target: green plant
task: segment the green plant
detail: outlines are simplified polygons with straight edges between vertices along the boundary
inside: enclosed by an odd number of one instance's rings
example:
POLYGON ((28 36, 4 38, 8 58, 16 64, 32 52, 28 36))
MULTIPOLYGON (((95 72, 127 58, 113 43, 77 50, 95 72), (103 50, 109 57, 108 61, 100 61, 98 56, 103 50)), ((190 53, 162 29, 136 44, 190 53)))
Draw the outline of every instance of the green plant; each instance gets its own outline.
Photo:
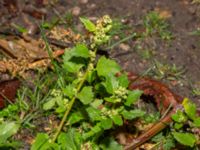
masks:
POLYGON ((133 104, 138 100, 142 93, 140 90, 131 91, 127 89, 129 82, 126 73, 124 73, 116 62, 103 56, 98 59, 96 57, 97 48, 101 45, 106 43, 110 38, 109 32, 112 27, 112 21, 109 16, 105 16, 98 20, 96 25, 86 18, 80 18, 86 29, 91 33, 89 46, 84 43, 77 43, 76 46, 71 49, 66 50, 63 59, 62 69, 65 75, 63 85, 53 89, 47 101, 43 104, 43 109, 47 111, 54 111, 62 119, 53 136, 43 133, 38 134, 32 147, 32 150, 36 150, 39 147, 43 149, 53 147, 69 147, 73 149, 92 149, 100 147, 103 149, 107 149, 108 147, 112 148, 123 149, 113 138, 108 138, 108 140, 100 140, 100 137, 104 136, 104 132, 106 131, 123 125, 124 120, 131 120, 135 118, 143 116, 146 113, 141 110, 134 108, 133 104), (121 71, 121 75, 115 75, 121 71))
POLYGON ((174 121, 174 126, 173 124, 174 130, 172 133, 172 134, 176 140, 182 144, 187 146, 194 147, 200 139, 199 132, 200 134, 199 126, 200 128, 200 116, 197 115, 197 109, 195 104, 190 101, 188 100, 190 99, 185 98, 182 103, 183 107, 183 111, 179 110, 174 114, 173 113, 172 118, 174 121), (195 133, 197 132, 198 134, 195 133))
POLYGON ((154 34, 158 34, 162 39, 170 40, 172 37, 172 33, 169 31, 168 30, 169 26, 164 19, 161 18, 157 12, 152 11, 152 12, 149 13, 144 17, 143 22, 144 25, 146 30, 144 34, 144 36, 150 36, 154 34))
POLYGON ((159 133, 150 140, 156 143, 154 147, 155 148, 159 149, 161 148, 165 150, 170 150, 173 148, 179 148, 178 145, 182 145, 186 150, 189 146, 189 149, 194 149, 194 150, 199 146, 200 136, 199 136, 200 131, 199 126, 200 128, 200 116, 198 116, 197 111, 196 105, 192 102, 189 99, 185 98, 182 103, 177 109, 176 113, 174 113, 171 117, 173 121, 169 128, 159 133))
POLYGON ((182 78, 184 73, 185 73, 185 69, 182 67, 177 67, 175 64, 171 65, 167 64, 163 64, 160 62, 156 60, 154 60, 154 66, 149 73, 151 75, 158 79, 162 79, 175 80, 182 78))
POLYGON ((194 31, 190 32, 190 35, 194 35, 199 36, 200 34, 200 28, 198 28, 194 31))

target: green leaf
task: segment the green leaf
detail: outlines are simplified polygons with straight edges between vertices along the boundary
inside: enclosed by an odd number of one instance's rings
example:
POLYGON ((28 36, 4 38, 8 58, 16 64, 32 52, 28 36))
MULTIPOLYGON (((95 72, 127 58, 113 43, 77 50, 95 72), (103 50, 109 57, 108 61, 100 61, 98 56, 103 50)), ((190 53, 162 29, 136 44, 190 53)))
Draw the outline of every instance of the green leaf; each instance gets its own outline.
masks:
POLYGON ((76 130, 72 128, 70 129, 69 129, 67 133, 63 133, 63 131, 58 137, 58 142, 61 146, 61 149, 66 150, 79 150, 80 148, 80 142, 79 144, 77 140, 76 140, 78 135, 79 138, 81 137, 74 131, 76 130))
POLYGON ((74 49, 68 49, 66 50, 65 51, 63 57, 63 61, 66 62, 70 60, 73 56, 72 54, 74 53, 70 52, 74 49))
POLYGON ((12 25, 19 31, 17 32, 26 33, 27 33, 28 30, 22 26, 18 25, 13 23, 12 25))
POLYGON ((96 70, 91 70, 93 71, 89 71, 87 77, 87 79, 86 79, 90 84, 96 79, 97 75, 96 70))
POLYGON ((102 150, 123 150, 123 149, 122 145, 121 145, 115 141, 113 137, 106 137, 108 138, 104 138, 101 142, 100 146, 102 150))
POLYGON ((83 88, 79 94, 78 92, 78 96, 77 96, 82 103, 86 105, 92 102, 93 100, 94 94, 92 90, 92 86, 87 86, 83 87, 83 88))
POLYGON ((196 117, 196 105, 190 101, 188 100, 190 99, 185 98, 182 103, 184 108, 185 112, 190 119, 194 120, 196 117))
POLYGON ((73 56, 73 54, 75 50, 73 49, 69 50, 66 50, 63 56, 63 63, 64 61, 63 68, 65 69, 69 72, 73 73, 77 73, 83 66, 85 64, 82 64, 78 61, 71 61, 71 60, 73 56))
POLYGON ((73 73, 77 73, 83 66, 83 64, 79 64, 74 62, 66 61, 68 62, 64 62, 63 66, 64 68, 65 69, 69 72, 73 73))
POLYGON ((46 142, 47 144, 48 142, 49 136, 45 133, 38 133, 36 137, 35 141, 31 147, 31 150, 37 150, 42 149, 42 148, 46 142))
POLYGON ((118 77, 119 85, 125 88, 127 88, 129 84, 129 82, 128 78, 126 74, 123 74, 118 77))
POLYGON ((102 119, 101 122, 101 127, 105 130, 112 128, 113 124, 112 120, 109 118, 104 118, 106 119, 102 119))
POLYGON ((193 122, 194 126, 196 127, 200 127, 200 117, 198 117, 194 119, 193 122))
POLYGON ((170 136, 171 137, 169 137, 164 141, 163 146, 163 150, 171 150, 176 146, 175 143, 174 139, 170 136))
POLYGON ((130 91, 128 94, 127 100, 126 100, 125 104, 126 106, 130 106, 138 100, 139 100, 139 99, 143 92, 139 90, 132 90, 134 91, 130 91))
POLYGON ((110 74, 106 76, 106 80, 104 84, 105 87, 107 92, 111 94, 113 94, 116 89, 118 88, 119 84, 118 80, 117 79, 114 75, 110 74))
POLYGON ((80 121, 84 119, 85 118, 82 112, 80 111, 77 111, 70 113, 68 121, 70 125, 71 125, 80 121))
POLYGON ((111 117, 114 123, 119 126, 123 125, 123 121, 121 116, 119 115, 112 115, 111 117))
POLYGON ((70 98, 71 98, 75 95, 75 91, 72 89, 76 88, 71 84, 67 85, 63 90, 63 93, 66 95, 70 98))
POLYGON ((52 24, 48 22, 45 22, 41 24, 42 28, 46 29, 50 29, 52 26, 52 24))
POLYGON ((110 74, 114 75, 121 70, 120 66, 113 60, 111 60, 104 57, 106 56, 102 56, 98 61, 96 69, 97 69, 97 72, 98 76, 103 76, 105 77, 110 74))
POLYGON ((49 110, 53 108, 55 106, 56 98, 53 98, 51 99, 45 103, 43 105, 43 109, 45 110, 49 110))
POLYGON ((73 51, 72 55, 76 57, 78 57, 89 58, 90 56, 89 51, 86 45, 84 44, 77 44, 73 50, 73 51))
POLYGON ((3 143, 4 142, 10 137, 16 133, 17 133, 18 130, 20 126, 18 123, 14 122, 3 122, 0 126, 0 143, 3 143))
POLYGON ((91 106, 97 109, 103 102, 103 100, 99 99, 95 99, 91 104, 91 106))
POLYGON ((88 107, 87 109, 86 107, 86 110, 88 114, 90 119, 94 122, 94 121, 98 121, 101 120, 101 111, 92 107, 88 107))
POLYGON ((186 133, 172 132, 172 134, 177 141, 182 144, 188 146, 193 147, 196 141, 195 135, 194 135, 190 133, 186 133))
POLYGON ((117 103, 121 102, 121 98, 109 97, 105 97, 104 100, 111 103, 117 103))
POLYGON ((131 120, 137 118, 137 117, 141 117, 144 116, 145 112, 139 109, 135 109, 130 111, 125 110, 124 109, 121 113, 125 119, 131 120))
POLYGON ((159 132, 159 133, 152 137, 151 140, 152 141, 157 143, 162 141, 162 139, 163 141, 165 137, 164 137, 162 132, 159 132))
POLYGON ((96 29, 95 25, 94 25, 89 19, 80 17, 81 22, 82 22, 87 30, 91 32, 94 32, 96 29))
POLYGON ((178 110, 176 113, 171 116, 171 118, 175 121, 179 123, 183 123, 187 121, 187 117, 185 115, 182 111, 178 110))
POLYGON ((178 130, 179 129, 183 127, 183 124, 181 123, 175 123, 174 126, 174 128, 178 130))
POLYGON ((92 127, 90 131, 86 133, 83 134, 82 137, 85 141, 86 140, 91 137, 95 136, 95 134, 97 134, 101 132, 102 131, 101 124, 102 123, 98 123, 93 127, 92 127))

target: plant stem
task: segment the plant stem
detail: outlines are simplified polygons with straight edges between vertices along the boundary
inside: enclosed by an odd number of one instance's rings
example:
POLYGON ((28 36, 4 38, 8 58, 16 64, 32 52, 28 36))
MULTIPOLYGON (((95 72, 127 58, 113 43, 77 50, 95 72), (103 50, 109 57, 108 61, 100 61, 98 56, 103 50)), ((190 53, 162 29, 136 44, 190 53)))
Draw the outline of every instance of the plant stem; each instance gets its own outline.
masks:
MULTIPOLYGON (((53 140, 51 141, 55 142, 57 138, 61 131, 65 121, 66 121, 67 118, 69 113, 71 110, 76 99, 76 95, 74 95, 69 104, 67 110, 66 110, 64 115, 60 123, 54 136, 53 135, 53 140)), ((85 81, 90 70, 89 66, 88 65, 85 73, 81 81, 78 85, 77 90, 77 94, 79 93, 85 81)), ((96 55, 96 48, 94 52, 95 52, 96 55)))
POLYGON ((137 35, 134 31, 134 33, 124 38, 110 46, 105 49, 113 49, 113 48, 121 43, 126 41, 132 38, 137 36, 137 35))

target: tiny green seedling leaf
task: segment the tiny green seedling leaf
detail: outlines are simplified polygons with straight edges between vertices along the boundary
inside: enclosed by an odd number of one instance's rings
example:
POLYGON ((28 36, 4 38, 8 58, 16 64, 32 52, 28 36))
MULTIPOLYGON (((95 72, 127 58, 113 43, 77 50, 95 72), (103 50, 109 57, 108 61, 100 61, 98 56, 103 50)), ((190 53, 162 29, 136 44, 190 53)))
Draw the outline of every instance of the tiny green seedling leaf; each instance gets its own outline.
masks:
POLYGON ((171 116, 171 118, 175 121, 179 123, 185 123, 183 122, 187 121, 187 117, 185 115, 182 111, 178 110, 176 113, 171 116))
POLYGON ((89 19, 80 17, 81 22, 83 23, 85 27, 88 31, 93 32, 96 30, 96 27, 89 19))
POLYGON ((185 112, 190 119, 194 120, 196 117, 196 105, 190 101, 188 100, 190 99, 185 98, 182 103, 182 104, 184 108, 185 112))
POLYGON ((194 119, 193 122, 194 126, 196 127, 200 127, 200 117, 198 117, 194 119))
POLYGON ((134 91, 130 91, 128 95, 127 99, 125 103, 126 106, 131 106, 131 104, 135 103, 138 99, 139 101, 139 99, 143 92, 139 90, 132 90, 134 91))
POLYGON ((195 135, 194 135, 190 133, 186 133, 172 132, 172 134, 177 141, 184 145, 188 146, 193 147, 196 141, 195 135))
POLYGON ((114 75, 121 70, 119 65, 113 60, 111 60, 104 57, 106 56, 102 56, 98 61, 96 69, 97 69, 98 76, 103 76, 105 77, 110 74, 114 75))
POLYGON ((78 95, 79 96, 77 96, 82 103, 86 105, 92 102, 93 100, 94 94, 92 90, 92 87, 90 86, 85 86, 78 95))

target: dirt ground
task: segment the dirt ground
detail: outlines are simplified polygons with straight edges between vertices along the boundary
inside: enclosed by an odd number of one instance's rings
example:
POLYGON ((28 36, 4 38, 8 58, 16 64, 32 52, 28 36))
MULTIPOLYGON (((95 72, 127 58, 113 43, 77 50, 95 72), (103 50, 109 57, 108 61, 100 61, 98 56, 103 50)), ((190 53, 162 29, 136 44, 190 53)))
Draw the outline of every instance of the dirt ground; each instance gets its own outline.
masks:
MULTIPOLYGON (((154 48, 155 54, 153 57, 163 63, 172 64, 176 64, 176 66, 180 66, 185 67, 186 71, 183 79, 175 86, 166 81, 171 88, 176 92, 184 97, 189 97, 195 100, 200 102, 199 97, 192 95, 191 91, 192 91, 191 86, 196 87, 200 86, 199 80, 200 74, 200 36, 191 36, 190 33, 198 28, 200 24, 200 5, 191 4, 191 1, 185 0, 167 0, 163 1, 157 0, 131 0, 112 0, 108 1, 104 0, 89 0, 85 5, 80 2, 71 2, 67 4, 73 7, 72 8, 77 6, 81 8, 80 12, 80 16, 86 16, 92 18, 108 14, 114 18, 120 18, 128 21, 128 24, 137 31, 140 29, 136 28, 141 24, 143 16, 149 12, 157 9, 169 12, 171 16, 167 20, 170 26, 170 29, 173 34, 174 38, 168 43, 162 41, 158 39, 153 39, 147 40, 147 45, 148 43, 154 48)), ((152 65, 151 60, 145 60, 140 57, 136 51, 134 46, 135 42, 134 39, 126 42, 130 48, 125 52, 120 46, 111 51, 110 56, 114 58, 123 66, 124 70, 140 73, 144 72, 152 65)))
MULTIPOLYGON (((45 19, 50 20, 54 16, 68 12, 71 12, 73 17, 73 22, 80 28, 80 21, 78 21, 79 16, 84 16, 94 20, 102 15, 107 14, 114 18, 120 19, 128 24, 132 31, 139 31, 142 23, 142 19, 148 12, 156 10, 163 12, 167 12, 168 17, 166 19, 170 26, 170 30, 173 35, 173 39, 168 42, 163 41, 157 38, 152 37, 146 40, 145 44, 149 46, 153 50, 154 54, 150 59, 143 59, 136 51, 134 38, 125 42, 125 45, 128 49, 118 46, 111 50, 109 54, 110 56, 118 61, 125 70, 135 72, 139 74, 144 72, 152 66, 152 59, 155 59, 162 63, 171 64, 175 64, 179 67, 180 66, 186 69, 184 76, 177 84, 172 84, 175 82, 169 82, 168 80, 164 80, 176 93, 181 95, 184 97, 189 97, 200 103, 200 97, 192 94, 192 88, 200 88, 200 79, 199 81, 200 73, 200 36, 192 36, 190 33, 200 27, 200 4, 192 4, 192 1, 188 0, 130 0, 77 0, 67 0, 51 1, 51 6, 49 0, 36 0, 31 2, 26 0, 18 0, 17 8, 10 5, 5 5, 4 1, 0 1, 0 24, 1 28, 8 27, 14 23, 30 28, 36 24, 41 23, 42 19, 40 16, 32 17, 30 12, 28 10, 32 5, 46 15, 45 19)), ((37 31, 33 34, 37 35, 37 31)))
MULTIPOLYGON (((32 37, 37 38, 41 36, 38 26, 42 21, 51 20, 56 17, 62 20, 62 16, 67 13, 70 14, 68 19, 76 31, 82 31, 83 27, 80 22, 79 17, 87 17, 95 22, 97 18, 107 14, 112 18, 120 20, 124 24, 129 27, 123 32, 128 36, 134 32, 139 33, 144 31, 143 22, 143 17, 152 11, 156 11, 163 15, 169 25, 169 30, 172 34, 173 38, 169 41, 163 40, 156 36, 152 36, 145 39, 142 42, 135 38, 131 38, 113 48, 108 52, 110 57, 118 61, 124 70, 140 74, 146 73, 153 78, 155 78, 154 74, 150 74, 147 72, 154 64, 154 60, 156 60, 163 64, 173 65, 174 63, 177 67, 181 67, 185 69, 184 74, 176 80, 170 80, 166 78, 158 79, 160 80, 168 85, 175 93, 184 97, 188 97, 199 105, 200 110, 200 35, 192 35, 191 32, 196 31, 200 26, 200 3, 193 4, 191 0, 35 0, 31 1, 27 0, 0 0, 0 34, 4 31, 17 25, 25 27, 32 37), (153 54, 147 59, 141 56, 141 54, 145 49, 146 50, 153 54), (141 51, 138 52, 137 46, 138 42, 142 47, 141 51), (194 95, 193 89, 197 89, 199 93, 194 95)), ((4 56, 1 52, 1 46, 0 48, 0 59, 4 58, 4 56)), ((118 37, 115 37, 117 41, 122 40, 118 37)), ((0 74, 0 82, 2 78, 0 74)))

